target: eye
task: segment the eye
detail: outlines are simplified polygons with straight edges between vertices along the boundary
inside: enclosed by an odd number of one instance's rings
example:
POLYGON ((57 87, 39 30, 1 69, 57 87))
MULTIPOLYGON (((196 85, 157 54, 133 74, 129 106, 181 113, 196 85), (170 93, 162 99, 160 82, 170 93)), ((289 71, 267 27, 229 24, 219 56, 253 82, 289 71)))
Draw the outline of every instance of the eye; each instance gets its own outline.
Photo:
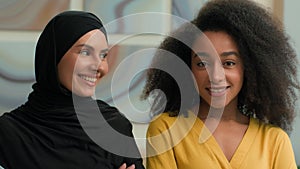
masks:
POLYGON ((106 58, 108 54, 106 53, 100 53, 99 57, 101 58, 99 59, 105 59, 106 58))
POLYGON ((227 61, 222 64, 226 67, 232 67, 236 65, 236 63, 232 61, 227 61))
POLYGON ((198 61, 197 66, 201 68, 206 68, 208 65, 208 63, 203 61, 199 62, 198 61))
POLYGON ((89 56, 90 54, 91 53, 87 50, 82 50, 78 53, 81 55, 85 56, 89 56))

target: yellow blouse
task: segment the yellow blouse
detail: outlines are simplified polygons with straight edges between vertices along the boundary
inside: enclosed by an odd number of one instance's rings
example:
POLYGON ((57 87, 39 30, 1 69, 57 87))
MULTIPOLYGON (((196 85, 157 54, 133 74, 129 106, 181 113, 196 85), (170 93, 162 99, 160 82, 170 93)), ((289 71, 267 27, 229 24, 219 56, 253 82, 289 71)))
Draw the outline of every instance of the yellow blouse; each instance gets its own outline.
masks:
POLYGON ((282 129, 261 122, 257 119, 251 118, 250 121, 249 126, 241 142, 230 161, 228 161, 219 145, 200 119, 190 116, 187 118, 179 116, 177 117, 169 117, 168 113, 163 113, 150 123, 147 133, 147 169, 231 169, 251 169, 255 168, 260 169, 297 169, 293 150, 288 136, 282 129))

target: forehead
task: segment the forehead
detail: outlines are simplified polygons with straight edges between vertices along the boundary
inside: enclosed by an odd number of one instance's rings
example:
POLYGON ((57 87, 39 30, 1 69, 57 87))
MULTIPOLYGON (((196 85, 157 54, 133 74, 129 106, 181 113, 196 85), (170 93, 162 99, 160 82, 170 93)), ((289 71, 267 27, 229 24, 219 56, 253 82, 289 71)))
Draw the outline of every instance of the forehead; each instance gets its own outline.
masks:
POLYGON ((207 51, 211 52, 215 51, 219 53, 220 52, 224 51, 231 50, 237 51, 238 49, 236 43, 230 35, 223 31, 205 31, 205 32, 197 37, 193 45, 193 50, 198 51, 207 51))

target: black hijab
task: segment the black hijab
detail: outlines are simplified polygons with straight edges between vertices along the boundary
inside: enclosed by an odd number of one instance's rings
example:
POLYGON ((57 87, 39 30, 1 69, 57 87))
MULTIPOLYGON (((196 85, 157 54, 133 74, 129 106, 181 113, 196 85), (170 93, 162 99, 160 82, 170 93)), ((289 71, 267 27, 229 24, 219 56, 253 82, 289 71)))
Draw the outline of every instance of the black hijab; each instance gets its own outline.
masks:
MULTIPOLYGON (((115 108, 110 106, 104 102, 99 100, 94 100, 90 97, 80 97, 73 94, 61 85, 58 80, 57 65, 69 48, 82 36, 88 32, 95 29, 99 29, 106 35, 105 30, 99 18, 91 13, 80 11, 66 11, 54 17, 46 26, 41 34, 36 47, 35 60, 35 68, 36 82, 33 86, 33 92, 29 95, 28 100, 25 104, 8 113, 6 113, 0 117, 0 165, 7 169, 11 169, 28 168, 33 169, 37 168, 41 169, 81 169, 117 168, 125 162, 128 166, 134 163, 137 168, 144 168, 135 143, 133 139, 115 139, 114 145, 124 145, 124 151, 134 152, 135 156, 129 157, 123 156, 102 147, 88 136, 79 121, 78 116, 95 116, 95 113, 101 112, 102 121, 97 121, 97 128, 104 129, 98 131, 106 131, 107 124, 120 133, 129 137, 133 137, 132 132, 132 124, 115 108), (76 100, 77 108, 73 101, 76 100)), ((108 137, 103 133, 97 133, 101 139, 109 141, 112 137, 108 137)), ((85 123, 85 128, 96 128, 85 123)))

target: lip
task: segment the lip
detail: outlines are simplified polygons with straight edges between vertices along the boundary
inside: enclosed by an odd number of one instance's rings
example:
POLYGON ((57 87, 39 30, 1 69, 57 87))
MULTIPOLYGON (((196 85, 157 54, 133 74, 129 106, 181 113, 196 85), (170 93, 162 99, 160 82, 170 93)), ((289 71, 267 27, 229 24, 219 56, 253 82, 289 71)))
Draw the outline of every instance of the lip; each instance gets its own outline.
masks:
POLYGON ((78 75, 81 80, 90 87, 95 87, 97 83, 97 82, 100 78, 100 75, 96 74, 98 75, 93 74, 95 75, 80 74, 78 75))
POLYGON ((217 97, 224 96, 227 92, 230 87, 231 86, 225 86, 221 87, 209 87, 205 89, 208 91, 209 95, 213 97, 217 97))

